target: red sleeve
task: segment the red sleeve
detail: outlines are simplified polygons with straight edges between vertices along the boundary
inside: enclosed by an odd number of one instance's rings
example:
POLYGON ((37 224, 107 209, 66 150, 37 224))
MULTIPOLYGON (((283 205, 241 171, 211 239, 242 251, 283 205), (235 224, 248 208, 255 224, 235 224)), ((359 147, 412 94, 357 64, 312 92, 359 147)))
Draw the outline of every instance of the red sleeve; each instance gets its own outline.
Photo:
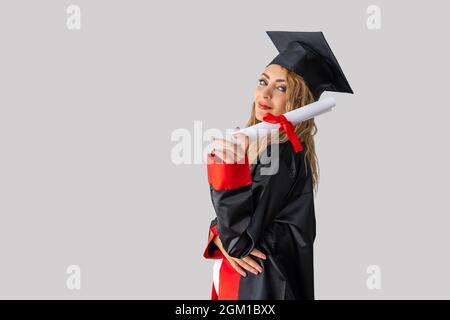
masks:
POLYGON ((209 182, 215 190, 228 190, 238 188, 243 186, 252 184, 252 179, 249 164, 248 156, 246 154, 243 163, 230 163, 218 162, 220 158, 214 156, 210 154, 208 154, 207 170, 208 174, 208 180, 209 182))
MULTIPOLYGON (((251 171, 246 154, 243 163, 223 163, 218 156, 213 157, 220 161, 208 161, 208 175, 211 198, 217 218, 217 230, 224 250, 228 255, 241 259, 248 255, 257 245, 267 226, 271 223, 286 204, 291 189, 295 181, 291 168, 292 158, 289 150, 283 152, 278 144, 275 149, 270 148, 271 162, 267 164, 259 163, 254 172, 251 171)), ((287 146, 293 148, 290 144, 285 144, 281 147, 287 146)))
POLYGON ((210 227, 207 244, 203 254, 204 258, 209 259, 217 259, 222 258, 224 257, 222 253, 218 247, 214 244, 213 239, 218 234, 216 225, 212 225, 214 226, 210 227))

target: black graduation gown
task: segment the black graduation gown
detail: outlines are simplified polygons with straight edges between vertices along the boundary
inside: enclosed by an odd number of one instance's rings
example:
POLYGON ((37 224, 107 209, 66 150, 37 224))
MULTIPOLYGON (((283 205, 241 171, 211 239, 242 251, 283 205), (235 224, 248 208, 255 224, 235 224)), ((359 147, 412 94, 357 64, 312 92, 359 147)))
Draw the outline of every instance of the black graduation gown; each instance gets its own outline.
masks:
POLYGON ((213 282, 211 298, 221 300, 314 299, 313 244, 316 233, 316 225, 311 170, 305 167, 305 148, 296 154, 289 140, 274 147, 270 145, 266 149, 268 156, 278 148, 279 157, 272 157, 272 167, 278 158, 278 172, 270 175, 263 173, 262 169, 268 170, 269 165, 263 165, 259 159, 255 165, 249 166, 247 157, 245 163, 226 164, 208 163, 208 177, 212 202, 217 216, 211 221, 207 244, 203 256, 208 259, 223 259, 220 268, 220 283, 217 295, 213 282), (234 270, 211 239, 218 234, 226 251, 231 257, 244 258, 256 247, 266 255, 266 260, 250 255, 262 267, 263 272, 256 275, 246 270, 246 278, 234 270))

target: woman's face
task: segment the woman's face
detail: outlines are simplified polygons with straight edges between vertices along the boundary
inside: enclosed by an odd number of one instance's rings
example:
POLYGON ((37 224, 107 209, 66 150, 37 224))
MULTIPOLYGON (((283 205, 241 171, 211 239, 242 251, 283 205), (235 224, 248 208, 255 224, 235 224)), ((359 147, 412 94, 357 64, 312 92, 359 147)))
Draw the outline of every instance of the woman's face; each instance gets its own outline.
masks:
POLYGON ((262 121, 263 115, 268 112, 276 116, 285 113, 286 97, 286 89, 287 81, 286 83, 287 70, 276 64, 272 64, 267 66, 258 81, 258 84, 255 90, 254 96, 255 108, 255 115, 258 120, 262 121))

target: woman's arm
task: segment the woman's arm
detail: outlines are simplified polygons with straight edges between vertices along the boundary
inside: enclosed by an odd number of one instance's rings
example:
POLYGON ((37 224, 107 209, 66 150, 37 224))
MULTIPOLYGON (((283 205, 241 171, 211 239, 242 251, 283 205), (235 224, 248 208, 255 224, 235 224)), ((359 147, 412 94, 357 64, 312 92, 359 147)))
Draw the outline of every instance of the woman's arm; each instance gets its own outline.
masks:
POLYGON ((203 254, 204 258, 209 259, 219 259, 224 257, 222 253, 216 245, 214 241, 215 237, 218 235, 217 228, 217 217, 210 222, 210 226, 209 231, 207 244, 203 254))
POLYGON ((252 181, 248 160, 243 163, 217 163, 208 161, 208 180, 210 184, 211 197, 217 216, 217 222, 216 229, 225 251, 231 256, 242 259, 251 253, 266 227, 272 222, 276 215, 284 206, 293 182, 293 177, 285 161, 279 156, 273 156, 271 166, 278 165, 278 171, 273 174, 261 174, 263 166, 259 165, 252 181), (258 190, 256 197, 253 190, 258 190))
MULTIPOLYGON (((228 254, 224 248, 220 239, 218 235, 216 227, 217 223, 217 218, 214 218, 211 222, 210 226, 210 230, 207 245, 204 252, 204 257, 208 259, 214 259, 225 258, 229 261, 231 266, 239 273, 244 276, 246 276, 245 269, 257 275, 257 271, 262 272, 262 269, 258 263, 254 260, 248 256, 242 259, 234 258, 228 255, 228 254)), ((250 254, 258 257, 262 259, 266 259, 266 257, 260 250, 254 249, 250 254)))
MULTIPOLYGON (((239 273, 243 276, 246 276, 244 269, 250 271, 256 275, 263 271, 260 265, 253 259, 249 256, 245 257, 242 259, 232 257, 226 252, 218 235, 214 237, 214 244, 217 246, 224 256, 229 262, 232 267, 239 273)), ((260 251, 254 248, 250 254, 258 257, 262 259, 266 259, 266 256, 260 251)))

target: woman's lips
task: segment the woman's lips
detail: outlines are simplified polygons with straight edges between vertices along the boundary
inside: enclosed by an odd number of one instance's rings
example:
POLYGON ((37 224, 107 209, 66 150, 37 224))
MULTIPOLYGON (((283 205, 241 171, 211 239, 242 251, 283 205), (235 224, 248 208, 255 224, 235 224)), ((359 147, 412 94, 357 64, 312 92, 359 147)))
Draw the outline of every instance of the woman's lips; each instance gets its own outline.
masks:
POLYGON ((260 103, 258 103, 258 107, 262 110, 268 110, 272 108, 268 106, 260 103))

